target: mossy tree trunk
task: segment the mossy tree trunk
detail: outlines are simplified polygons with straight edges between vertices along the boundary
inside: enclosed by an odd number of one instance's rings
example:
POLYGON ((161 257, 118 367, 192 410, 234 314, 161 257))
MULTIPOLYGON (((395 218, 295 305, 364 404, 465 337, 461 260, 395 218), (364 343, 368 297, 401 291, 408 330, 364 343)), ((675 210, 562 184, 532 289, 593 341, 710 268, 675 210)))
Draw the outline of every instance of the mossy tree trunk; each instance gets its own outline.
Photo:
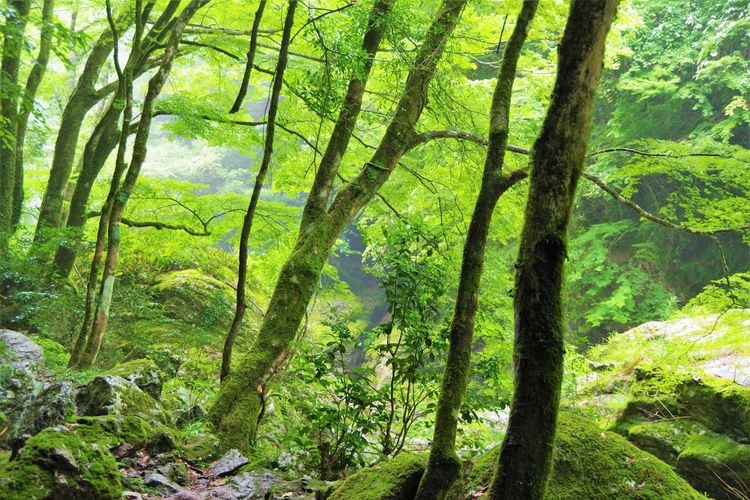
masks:
POLYGON ((15 139, 15 129, 19 114, 19 94, 18 83, 19 71, 24 43, 24 34, 30 8, 30 0, 7 0, 6 5, 7 11, 4 29, 3 48, 2 57, 0 63, 0 124, 3 128, 3 132, 0 136, 0 240, 0 249, 4 248, 7 242, 6 238, 13 232, 13 210, 16 144, 15 139))
MULTIPOLYGON (((220 376, 223 381, 230 373, 233 346, 241 326, 246 308, 246 289, 248 254, 248 242, 253 223, 255 213, 273 152, 273 144, 279 100, 288 58, 288 52, 296 8, 298 0, 290 0, 283 28, 282 36, 267 117, 263 155, 248 207, 244 217, 240 235, 238 265, 238 277, 234 318, 224 343, 220 376)), ((254 22, 252 38, 256 40, 259 23, 254 22)), ((262 15, 263 1, 256 15, 256 21, 262 15)), ((252 66, 251 60, 253 56, 248 56, 248 67, 252 66)), ((247 82, 243 78, 242 87, 246 86, 247 82)), ((244 94, 241 88, 240 95, 244 94)))
POLYGON ((492 216, 499 197, 518 180, 525 177, 525 173, 502 174, 505 152, 508 140, 510 105, 517 63, 538 5, 538 0, 525 0, 503 57, 491 105, 488 147, 480 190, 475 205, 464 246, 456 303, 450 329, 450 343, 437 407, 435 427, 427 466, 415 498, 424 500, 443 498, 460 474, 460 462, 455 452, 455 445, 458 417, 467 385, 475 321, 486 246, 492 216))
MULTIPOLYGON (((169 38, 166 44, 159 68, 154 76, 150 79, 142 107, 130 162, 122 184, 117 188, 118 181, 114 178, 109 193, 116 192, 111 202, 108 218, 103 209, 100 221, 100 229, 106 224, 107 249, 98 294, 87 291, 87 310, 85 314, 84 327, 76 342, 76 350, 70 360, 78 368, 88 368, 93 364, 97 357, 108 322, 120 246, 120 225, 125 208, 136 183, 147 154, 147 142, 153 117, 155 103, 170 73, 184 29, 194 14, 211 0, 191 0, 174 22, 170 23, 169 38), (93 297, 89 308, 89 296, 93 297)), ((150 11, 150 5, 142 10, 136 9, 136 31, 129 61, 135 67, 142 66, 144 57, 151 46, 143 43, 143 31, 146 21, 142 13, 150 11)), ((121 138, 118 150, 118 162, 124 170, 124 153, 129 133, 129 116, 125 116, 121 132, 121 138)), ((96 256, 90 272, 89 285, 96 281, 98 270, 96 256)), ((128 86, 128 100, 132 101, 132 74, 123 78, 128 86)), ((104 232, 100 231, 97 238, 97 248, 104 239, 104 232)), ((118 76, 124 74, 118 70, 118 76)))
POLYGON ((331 248, 342 231, 383 185, 412 142, 414 127, 425 105, 428 87, 447 40, 452 32, 467 0, 444 0, 415 59, 394 115, 374 155, 357 176, 340 190, 328 207, 327 203, 338 169, 339 157, 330 168, 319 168, 305 206, 299 235, 294 250, 282 268, 256 340, 234 371, 223 382, 215 404, 210 410, 209 417, 225 448, 234 447, 247 450, 255 435, 262 403, 261 397, 268 378, 278 363, 288 352, 290 342, 294 339, 331 248))
POLYGON ((54 27, 52 20, 54 5, 54 0, 44 0, 42 7, 41 24, 38 54, 32 68, 28 76, 21 100, 20 108, 16 126, 14 182, 12 216, 12 225, 15 226, 20 220, 24 197, 24 150, 25 138, 29 119, 33 108, 35 97, 44 76, 50 56, 54 27))
MULTIPOLYGON (((44 242, 47 230, 60 228, 62 217, 65 191, 72 172, 75 157, 76 147, 84 119, 93 106, 116 89, 109 85, 97 90, 95 85, 114 45, 114 41, 111 30, 105 30, 94 44, 75 87, 62 113, 57 137, 55 143, 50 173, 42 200, 34 238, 35 242, 44 242)), ((118 29, 126 29, 133 20, 128 15, 118 18, 118 29)))
POLYGON ((514 347, 514 394, 511 406, 509 423, 499 459, 499 465, 488 495, 494 499, 543 499, 550 471, 563 371, 563 318, 561 295, 564 261, 567 256, 567 230, 577 184, 583 168, 595 93, 601 72, 606 37, 619 0, 573 0, 563 38, 559 48, 558 72, 550 105, 539 137, 534 145, 528 198, 518 257, 514 299, 515 336, 514 347))

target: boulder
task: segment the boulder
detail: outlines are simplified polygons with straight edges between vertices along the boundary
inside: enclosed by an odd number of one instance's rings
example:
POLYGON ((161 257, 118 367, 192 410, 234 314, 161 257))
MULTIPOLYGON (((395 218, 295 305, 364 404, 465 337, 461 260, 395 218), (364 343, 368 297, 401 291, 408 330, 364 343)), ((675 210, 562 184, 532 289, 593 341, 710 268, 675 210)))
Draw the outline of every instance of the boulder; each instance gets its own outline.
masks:
POLYGON ((38 394, 33 394, 16 401, 9 413, 6 424, 7 430, 0 438, 0 444, 7 444, 26 434, 33 436, 45 428, 57 425, 62 423, 74 415, 76 410, 75 401, 75 387, 69 381, 55 381, 50 384, 38 394))
POLYGON ((0 415, 9 413, 25 399, 31 397, 42 385, 41 380, 44 374, 43 351, 41 347, 24 335, 14 331, 1 329, 0 334, 0 415))
POLYGON ((249 463, 249 460, 236 449, 232 449, 223 456, 223 457, 212 464, 208 469, 208 473, 213 476, 223 476, 231 474, 243 466, 249 463))
POLYGON ((161 276, 152 288, 156 300, 162 304, 168 317, 210 329, 216 326, 225 329, 229 327, 233 315, 234 293, 232 287, 223 282, 194 269, 172 271, 161 276))
POLYGON ((152 423, 169 424, 170 420, 158 402, 140 389, 135 383, 118 376, 110 375, 97 377, 79 391, 76 401, 79 415, 84 416, 118 415, 131 416, 138 416, 152 423))
POLYGON ((155 362, 149 359, 136 359, 116 366, 107 372, 108 374, 121 377, 134 383, 140 389, 153 398, 158 401, 161 397, 164 378, 163 374, 155 362))
POLYGON ((93 498, 105 500, 121 498, 122 487, 116 461, 105 445, 84 441, 75 430, 62 426, 45 429, 28 440, 16 459, 0 466, 0 487, 5 499, 12 500, 59 498, 93 498))
POLYGON ((425 468, 426 456, 403 453, 394 458, 370 468, 361 470, 353 474, 346 479, 337 487, 329 498, 331 500, 346 500, 350 499, 369 500, 410 500, 414 497, 425 468))

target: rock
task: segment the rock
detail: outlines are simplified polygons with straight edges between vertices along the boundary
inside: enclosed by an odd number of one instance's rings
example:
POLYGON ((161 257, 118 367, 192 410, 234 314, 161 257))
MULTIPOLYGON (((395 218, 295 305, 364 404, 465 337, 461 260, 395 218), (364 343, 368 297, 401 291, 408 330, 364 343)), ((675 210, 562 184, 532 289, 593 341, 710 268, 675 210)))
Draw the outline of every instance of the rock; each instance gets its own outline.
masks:
POLYGON ((425 468, 426 456, 403 453, 394 458, 368 469, 363 469, 346 478, 328 499, 332 500, 346 500, 350 499, 367 500, 410 500, 414 497, 425 468))
POLYGON ((132 382, 143 391, 157 401, 161 398, 163 383, 163 374, 155 362, 149 359, 136 359, 119 365, 108 371, 108 374, 121 377, 132 382))
POLYGON ((202 497, 198 493, 188 490, 182 490, 178 492, 165 498, 165 500, 202 500, 202 497))
POLYGON ((146 477, 144 485, 156 488, 162 492, 162 493, 171 494, 179 492, 182 488, 175 484, 171 482, 168 478, 161 474, 157 473, 153 473, 146 477))
POLYGON ((187 466, 183 463, 175 462, 159 467, 157 471, 175 483, 181 486, 184 486, 189 482, 187 466))
POLYGON ((122 494, 122 498, 128 500, 143 500, 143 496, 140 493, 132 491, 124 491, 122 494))
POLYGON ((169 272, 162 275, 151 289, 157 301, 163 304, 166 316, 209 329, 217 327, 223 330, 229 327, 233 315, 234 293, 232 287, 223 282, 194 269, 169 272))
POLYGON ((44 373, 43 351, 41 347, 23 334, 13 331, 4 329, 0 331, 0 366, 7 364, 15 371, 26 373, 35 377, 44 373))
POLYGON ((701 422, 714 432, 726 434, 733 439, 743 443, 750 443, 750 388, 739 385, 727 380, 710 377, 701 378, 693 376, 686 379, 676 388, 678 404, 685 408, 686 414, 701 422))
POLYGON ((220 459, 213 463, 208 469, 208 474, 215 476, 221 476, 228 475, 239 469, 241 467, 249 463, 249 460, 236 449, 232 449, 220 459))
POLYGON ((169 419, 158 402, 144 392, 133 382, 114 375, 98 376, 79 391, 76 401, 79 415, 86 416, 115 415, 125 415, 138 416, 150 422, 156 422, 162 424, 170 423, 169 419))
POLYGON ((234 494, 236 498, 251 500, 270 498, 278 498, 281 496, 271 496, 273 487, 283 483, 283 479, 269 471, 260 470, 248 472, 232 478, 230 482, 226 485, 227 489, 234 494))
POLYGON ((105 500, 121 498, 122 487, 116 461, 106 447, 96 443, 86 442, 73 430, 63 426, 45 429, 29 439, 15 460, 0 466, 0 491, 4 492, 3 499, 14 500, 22 500, 40 498, 93 498, 105 500))
POLYGON ((35 435, 43 429, 60 424, 75 414, 75 389, 71 383, 66 381, 55 381, 48 386, 40 393, 31 395, 20 401, 16 401, 13 407, 8 414, 8 419, 6 423, 7 430, 0 439, 0 444, 9 443, 23 434, 35 435))
POLYGON ((202 420, 206 417, 206 413, 204 409, 201 405, 196 404, 187 410, 179 411, 175 421, 178 427, 182 427, 190 423, 195 421, 202 420))
POLYGON ((147 421, 139 417, 130 415, 107 415, 92 417, 78 417, 73 420, 74 429, 88 441, 103 443, 117 453, 120 457, 129 456, 142 449, 151 454, 163 453, 174 449, 175 443, 168 428, 160 424, 147 421))
POLYGON ((208 432, 203 432, 185 439, 180 444, 180 449, 182 454, 182 458, 191 464, 198 465, 204 464, 220 457, 221 449, 219 440, 216 436, 208 432))

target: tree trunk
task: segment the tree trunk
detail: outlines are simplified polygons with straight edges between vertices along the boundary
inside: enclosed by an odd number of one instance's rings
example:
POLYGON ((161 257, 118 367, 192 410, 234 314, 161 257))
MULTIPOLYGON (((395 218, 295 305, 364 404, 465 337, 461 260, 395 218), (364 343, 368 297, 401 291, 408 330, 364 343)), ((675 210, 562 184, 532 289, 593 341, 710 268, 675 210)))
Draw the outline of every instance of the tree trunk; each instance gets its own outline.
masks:
POLYGON ((309 195, 295 249, 283 266, 256 341, 235 370, 223 383, 209 416, 224 448, 235 447, 248 450, 255 434, 261 407, 260 394, 278 360, 287 353, 289 345, 295 336, 329 253, 338 236, 385 182, 408 147, 414 134, 414 128, 426 101, 428 85, 432 78, 446 42, 457 22, 467 0, 445 0, 429 30, 410 71, 396 112, 376 152, 357 177, 343 187, 326 212, 309 213, 308 204, 321 202, 320 192, 314 188, 309 195))
POLYGON ((460 461, 455 452, 456 430, 460 411, 467 384, 473 338, 486 245, 493 212, 499 198, 515 181, 513 176, 502 175, 504 156, 508 140, 510 104, 517 63, 520 54, 538 5, 538 0, 525 0, 514 30, 504 53, 490 110, 489 148, 486 157, 481 185, 465 242, 455 308, 450 330, 450 344, 437 408, 435 426, 427 467, 420 484, 415 498, 424 500, 443 498, 460 474, 460 461))
POLYGON ((17 122, 15 144, 16 148, 15 157, 15 169, 12 215, 12 223, 14 227, 20 220, 24 197, 24 149, 25 137, 29 118, 31 114, 36 94, 45 73, 51 50, 52 38, 54 27, 52 23, 54 0, 44 0, 42 10, 39 51, 35 62, 29 74, 21 101, 20 112, 17 122))
MULTIPOLYGON (((277 65, 273 82, 268 114, 263 155, 247 211, 243 219, 239 246, 238 273, 235 314, 223 347, 220 379, 223 380, 230 374, 233 345, 241 326, 246 308, 246 299, 245 294, 246 288, 249 235, 251 231, 255 213, 272 155, 275 129, 275 123, 283 80, 288 58, 288 51, 297 3, 297 0, 290 0, 284 24, 277 65)), ((257 37, 258 24, 254 22, 253 27, 253 37, 257 37)), ((256 15, 256 21, 262 13, 263 1, 256 15)))
POLYGON ((243 104, 247 91, 251 74, 253 68, 257 45, 258 32, 267 0, 260 0, 257 10, 254 17, 251 33, 250 45, 246 57, 247 60, 243 76, 237 96, 229 112, 231 114, 238 112, 243 104))
POLYGON ((499 459, 499 466, 490 488, 490 499, 542 499, 550 472, 563 369, 564 346, 563 341, 564 326, 561 299, 564 260, 567 255, 567 230, 578 179, 582 171, 590 129, 594 96, 601 72, 606 36, 616 11, 618 0, 573 0, 564 35, 560 46, 557 77, 550 105, 539 137, 534 146, 528 198, 518 257, 514 299, 515 331, 514 354, 514 394, 511 406, 509 424, 499 459))
POLYGON ((53 263, 53 272, 60 277, 65 278, 69 276, 75 261, 84 226, 87 220, 86 211, 88 200, 95 181, 105 162, 117 145, 120 133, 118 123, 122 110, 116 105, 116 97, 96 126, 84 149, 81 170, 76 182, 71 199, 66 225, 69 231, 64 241, 60 243, 56 251, 53 263))
MULTIPOLYGON (((108 322, 120 246, 120 225, 125 208, 136 183, 147 154, 147 143, 153 117, 155 103, 171 70, 180 40, 187 24, 194 14, 211 0, 191 0, 171 27, 170 37, 166 45, 161 63, 156 73, 150 80, 142 108, 131 159, 125 178, 114 197, 107 223, 107 251, 103 268, 100 288, 91 322, 91 326, 85 335, 85 346, 75 366, 82 369, 90 367, 96 360, 108 322)), ((137 67, 142 67, 142 27, 137 25, 131 57, 137 67)), ((124 122, 120 138, 129 135, 129 124, 124 122)), ((120 149, 124 149, 127 141, 121 138, 120 149)), ((144 22, 137 13, 137 23, 144 22)), ((148 50, 148 45, 143 45, 144 49, 148 50)), ((91 275, 95 275, 93 265, 91 275)), ((83 341, 79 337, 78 344, 83 341)))
MULTIPOLYGON (((88 111, 108 93, 96 92, 95 85, 114 44, 113 36, 110 30, 106 30, 99 37, 92 49, 76 86, 63 111, 54 149, 50 174, 42 201, 34 239, 36 243, 44 240, 45 231, 59 228, 61 224, 65 192, 73 167, 77 143, 82 125, 88 111)), ((131 16, 123 16, 118 22, 118 28, 122 29, 128 26, 131 21, 131 16)))
POLYGON ((30 8, 30 0, 6 0, 7 13, 0 70, 0 124, 7 133, 0 134, 0 250, 6 246, 7 238, 13 231, 13 210, 16 144, 15 139, 15 134, 19 111, 18 106, 19 99, 18 78, 24 40, 24 34, 30 8))

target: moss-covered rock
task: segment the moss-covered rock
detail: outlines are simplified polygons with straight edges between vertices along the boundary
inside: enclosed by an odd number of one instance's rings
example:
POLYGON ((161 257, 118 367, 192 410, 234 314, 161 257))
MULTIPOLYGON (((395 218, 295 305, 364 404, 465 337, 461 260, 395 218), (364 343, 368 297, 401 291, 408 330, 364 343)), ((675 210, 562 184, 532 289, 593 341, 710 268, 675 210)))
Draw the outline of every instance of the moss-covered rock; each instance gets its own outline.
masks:
POLYGON ((361 470, 351 475, 339 485, 328 499, 332 500, 411 500, 416 492, 426 464, 426 457, 422 455, 408 454, 404 453, 390 460, 377 465, 371 468, 361 470))
POLYGON ((92 417, 77 417, 72 422, 72 427, 79 436, 86 441, 102 443, 113 450, 117 449, 119 454, 125 454, 130 450, 134 451, 144 449, 151 453, 159 453, 169 451, 175 447, 175 442, 171 430, 167 427, 157 423, 151 423, 137 416, 115 415, 92 417))
POLYGON ((39 393, 30 394, 26 397, 16 399, 13 406, 8 413, 5 432, 0 437, 0 445, 6 445, 12 443, 23 434, 34 435, 45 428, 62 423, 74 415, 76 410, 75 399, 75 389, 69 381, 54 381, 39 393))
POLYGON ((144 392, 133 382, 114 375, 107 375, 97 377, 79 391, 76 401, 79 416, 124 415, 138 416, 148 421, 163 424, 170 424, 170 419, 156 400, 144 392))
POLYGON ((690 377, 685 380, 677 387, 678 401, 685 409, 687 414, 699 421, 715 432, 725 434, 741 442, 750 443, 750 388, 742 386, 731 381, 708 376, 702 377, 690 377))
POLYGON ((0 490, 2 497, 11 500, 58 499, 80 499, 95 498, 104 500, 120 498, 122 491, 120 477, 115 459, 106 447, 99 443, 83 440, 75 430, 65 427, 57 427, 46 429, 28 440, 16 459, 0 466, 0 490))
POLYGON ((172 271, 161 276, 151 290, 156 298, 164 307, 167 316, 193 325, 211 328, 218 324, 223 329, 229 328, 233 315, 234 291, 230 286, 223 282, 194 269, 172 271))
MULTIPOLYGON (((665 463, 638 448, 616 433, 604 432, 586 418, 567 412, 561 412, 558 423, 553 469, 547 492, 548 499, 622 498, 643 499, 697 499, 703 497, 681 478, 665 463)), ((480 491, 488 485, 495 471, 499 450, 497 448, 475 459, 473 465, 467 476, 467 489, 473 492, 480 491)))
POLYGON ((108 371, 108 374, 121 377, 134 383, 143 391, 157 401, 161 398, 164 375, 153 360, 143 358, 126 362, 118 365, 108 371))

